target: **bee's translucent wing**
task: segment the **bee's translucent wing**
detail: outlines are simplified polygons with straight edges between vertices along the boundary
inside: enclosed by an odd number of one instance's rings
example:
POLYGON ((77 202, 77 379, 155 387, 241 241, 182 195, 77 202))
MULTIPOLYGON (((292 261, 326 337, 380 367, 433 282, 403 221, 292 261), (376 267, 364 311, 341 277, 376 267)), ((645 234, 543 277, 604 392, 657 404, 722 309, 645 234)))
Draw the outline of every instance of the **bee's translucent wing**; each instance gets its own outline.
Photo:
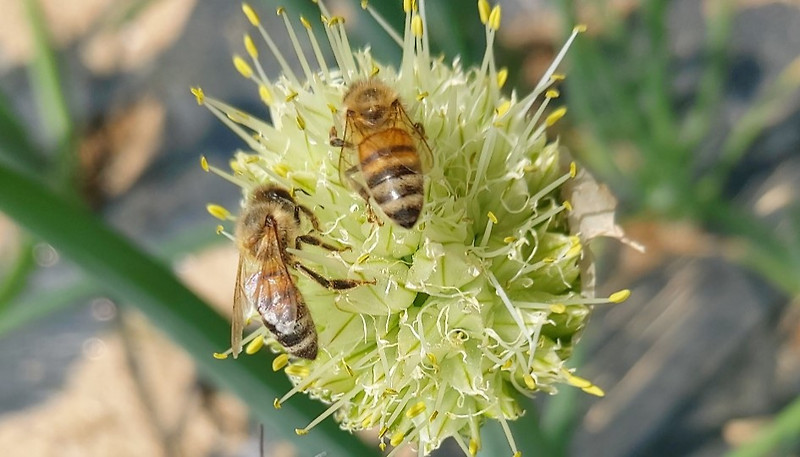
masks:
MULTIPOLYGON (((286 333, 280 330, 294 327, 298 317, 298 306, 304 306, 302 298, 284 261, 284 248, 279 240, 277 223, 266 223, 264 230, 264 234, 256 253, 257 271, 251 279, 252 287, 248 283, 248 289, 252 289, 252 302, 268 327, 278 329, 278 333, 286 333)), ((275 335, 280 341, 280 334, 275 335)))
POLYGON ((235 282, 233 304, 231 335, 231 350, 235 359, 241 351, 242 347, 242 335, 246 322, 246 313, 250 306, 248 299, 245 292, 245 286, 244 282, 247 278, 244 272, 246 260, 244 254, 240 254, 235 282))
POLYGON ((365 201, 369 201, 369 195, 366 184, 363 179, 359 167, 354 159, 357 155, 357 150, 359 146, 353 142, 353 134, 356 130, 352 119, 349 115, 345 122, 345 128, 342 138, 344 144, 341 148, 338 167, 340 182, 345 186, 359 193, 365 201))
POLYGON ((413 122, 399 101, 393 105, 396 110, 395 116, 397 120, 404 123, 408 130, 416 138, 418 151, 424 171, 427 171, 431 169, 433 165, 433 153, 426 139, 424 129, 421 124, 413 122))

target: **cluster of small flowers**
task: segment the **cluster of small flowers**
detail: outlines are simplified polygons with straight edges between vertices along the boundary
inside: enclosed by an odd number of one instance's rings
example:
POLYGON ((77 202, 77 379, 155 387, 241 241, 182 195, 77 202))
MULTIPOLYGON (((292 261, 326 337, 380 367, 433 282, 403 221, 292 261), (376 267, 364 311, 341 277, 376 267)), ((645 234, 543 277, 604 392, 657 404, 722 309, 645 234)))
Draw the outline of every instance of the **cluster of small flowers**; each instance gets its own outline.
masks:
MULTIPOLYGON (((458 60, 449 63, 430 55, 424 1, 405 0, 405 33, 395 33, 365 1, 362 5, 402 47, 403 58, 398 68, 376 61, 368 50, 351 50, 342 17, 332 16, 320 1, 323 26, 336 65, 328 64, 310 22, 300 17, 318 69, 313 70, 292 22, 280 8, 302 73, 296 74, 248 4, 242 10, 262 37, 283 71, 277 79, 269 79, 259 61, 259 52, 250 35, 243 37, 248 57, 234 56, 235 69, 255 84, 272 117, 270 124, 193 89, 196 99, 243 138, 250 150, 237 152, 231 163, 232 174, 202 162, 204 169, 213 171, 248 191, 265 181, 301 191, 295 197, 319 218, 323 237, 351 248, 347 251, 297 250, 291 254, 329 275, 376 279, 378 284, 342 292, 327 290, 299 275, 296 281, 318 326, 320 352, 316 360, 293 359, 283 352, 272 361, 274 370, 285 370, 295 387, 275 403, 276 408, 301 391, 331 405, 321 416, 297 431, 302 435, 331 414, 346 430, 377 429, 381 448, 412 442, 423 456, 439 446, 444 439, 452 436, 467 454, 475 455, 481 446, 480 426, 487 418, 500 421, 514 455, 520 455, 506 422, 523 414, 514 394, 555 393, 557 384, 568 384, 600 396, 603 390, 564 367, 593 304, 620 302, 629 296, 626 290, 601 299, 594 298, 591 260, 584 246, 589 237, 613 233, 613 207, 610 226, 592 230, 577 215, 587 213, 581 192, 596 192, 590 177, 565 158, 557 142, 546 139, 546 129, 564 115, 566 109, 547 110, 559 94, 552 84, 563 77, 554 72, 570 43, 581 30, 577 28, 533 92, 521 98, 503 93, 508 71, 496 67, 492 46, 501 21, 501 8, 479 0, 478 8, 486 33, 486 51, 481 65, 464 69, 458 60), (408 231, 391 223, 375 224, 366 218, 365 200, 339 179, 339 149, 329 146, 329 128, 342 123, 341 99, 351 82, 377 77, 397 91, 410 117, 422 125, 433 153, 433 165, 425 171, 426 193, 424 209, 416 226, 408 231)), ((248 353, 256 352, 265 340, 277 353, 282 351, 264 328, 249 337, 248 353)), ((228 210, 210 204, 209 211, 220 219, 233 220, 228 210)))

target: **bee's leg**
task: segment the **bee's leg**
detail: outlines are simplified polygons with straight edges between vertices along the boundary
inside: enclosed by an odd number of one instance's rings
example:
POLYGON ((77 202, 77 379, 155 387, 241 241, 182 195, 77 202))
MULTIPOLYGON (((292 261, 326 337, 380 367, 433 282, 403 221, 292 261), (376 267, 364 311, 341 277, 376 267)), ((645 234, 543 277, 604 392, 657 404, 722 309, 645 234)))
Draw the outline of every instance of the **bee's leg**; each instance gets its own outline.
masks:
POLYGON ((335 126, 332 126, 329 132, 329 142, 332 147, 347 148, 353 148, 355 147, 353 143, 345 141, 341 138, 338 137, 338 134, 335 126))
POLYGON ((299 227, 301 223, 300 216, 301 207, 303 209, 305 209, 306 208, 301 206, 303 205, 295 205, 294 208, 293 215, 295 222, 299 227))
POLYGON ((367 220, 371 223, 373 223, 379 226, 383 226, 383 221, 377 216, 368 201, 366 206, 367 216, 367 220))
POLYGON ((306 235, 297 236, 295 244, 298 250, 301 248, 301 243, 321 247, 330 251, 340 252, 349 250, 352 248, 348 247, 340 248, 325 242, 315 236, 306 234, 306 235))
POLYGON ((369 222, 382 226, 383 222, 374 212, 369 201, 370 196, 366 188, 353 178, 352 177, 358 170, 357 166, 353 166, 344 172, 344 175, 348 182, 349 186, 358 192, 361 197, 365 200, 366 204, 367 218, 369 222))
POLYGON ((419 122, 413 124, 414 127, 422 138, 426 138, 424 126, 419 122))
POLYGON ((342 290, 351 289, 362 285, 371 284, 376 284, 375 280, 337 279, 328 279, 305 266, 298 261, 294 261, 293 266, 324 287, 333 290, 342 290))
POLYGON ((313 227, 317 232, 321 232, 319 221, 315 214, 308 208, 302 205, 297 205, 295 209, 296 216, 299 224, 299 215, 298 211, 302 211, 302 213, 306 215, 310 221, 313 227))

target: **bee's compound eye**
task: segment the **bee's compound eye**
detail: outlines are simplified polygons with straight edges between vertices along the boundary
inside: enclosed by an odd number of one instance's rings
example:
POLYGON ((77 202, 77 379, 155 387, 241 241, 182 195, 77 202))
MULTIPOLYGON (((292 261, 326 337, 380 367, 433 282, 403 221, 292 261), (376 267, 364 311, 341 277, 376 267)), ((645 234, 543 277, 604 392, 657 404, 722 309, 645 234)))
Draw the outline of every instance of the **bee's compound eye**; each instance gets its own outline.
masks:
POLYGON ((269 197, 273 200, 286 200, 292 202, 294 201, 292 197, 288 191, 284 189, 280 188, 272 188, 269 193, 269 197))

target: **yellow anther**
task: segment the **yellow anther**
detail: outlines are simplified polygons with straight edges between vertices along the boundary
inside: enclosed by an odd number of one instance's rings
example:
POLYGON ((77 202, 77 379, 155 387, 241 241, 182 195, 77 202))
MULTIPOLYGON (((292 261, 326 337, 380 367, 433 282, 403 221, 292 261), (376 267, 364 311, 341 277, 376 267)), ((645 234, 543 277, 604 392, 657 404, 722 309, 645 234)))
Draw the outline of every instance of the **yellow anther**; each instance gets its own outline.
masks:
POLYGON ((308 376, 311 373, 308 367, 297 365, 290 365, 284 370, 288 375, 295 376, 303 378, 308 376))
POLYGON ((220 360, 224 360, 228 358, 228 354, 226 353, 218 353, 217 352, 213 353, 213 355, 214 358, 220 360))
POLYGON ((258 336, 251 341, 245 348, 245 354, 252 355, 258 352, 264 345, 264 340, 263 336, 258 336))
POLYGON ((370 255, 369 253, 365 253, 363 254, 357 258, 356 263, 356 264, 360 264, 364 263, 368 258, 369 260, 370 255))
POLYGON ((504 67, 504 68, 500 69, 497 74, 497 83, 499 88, 502 88, 506 82, 508 77, 508 69, 504 67))
POLYGON ((522 452, 520 451, 516 451, 513 455, 512 457, 522 457, 522 452))
POLYGON ((411 30, 415 37, 422 37, 423 33, 423 23, 421 18, 419 15, 415 15, 412 19, 411 24, 411 30))
POLYGON ((242 3, 242 9, 249 21, 253 26, 257 26, 260 24, 260 20, 256 12, 252 8, 248 3, 242 3))
POLYGON ((612 303, 619 303, 623 302, 629 298, 632 292, 628 289, 624 289, 610 295, 608 299, 612 303))
POLYGON ((503 239, 504 244, 505 243, 508 244, 517 241, 517 238, 512 236, 508 236, 503 239))
POLYGON ((378 74, 380 72, 380 68, 378 66, 373 64, 373 65, 370 72, 370 76, 374 76, 378 74))
POLYGON ((303 16, 302 17, 301 15, 300 20, 302 24, 305 28, 310 30, 312 27, 309 21, 303 16))
POLYGON ((292 90, 292 91, 288 93, 285 99, 285 100, 287 103, 292 101, 299 95, 297 91, 292 90))
POLYGON ((289 355, 285 353, 282 353, 275 357, 272 362, 272 368, 274 372, 279 371, 288 365, 289 355))
POLYGON ((568 211, 572 211, 573 209, 572 205, 571 204, 568 200, 565 200, 563 203, 564 208, 568 211))
POLYGON ((382 442, 379 443, 379 448, 381 451, 385 451, 386 447, 386 443, 382 442))
POLYGON ((366 417, 361 421, 362 428, 367 429, 365 428, 370 428, 370 426, 372 423, 372 416, 370 415, 366 417))
POLYGON ((208 162, 205 156, 201 156, 200 161, 201 167, 205 172, 209 172, 209 167, 208 162))
POLYGON ((303 436, 307 434, 309 430, 297 428, 299 429, 295 429, 295 433, 299 436, 303 436))
POLYGON ((219 235, 223 233, 224 231, 224 227, 221 225, 217 225, 216 228, 216 234, 219 235))
POLYGON ((557 303, 549 306, 549 310, 553 313, 557 314, 561 314, 565 312, 567 308, 565 307, 567 306, 561 303, 557 303))
POLYGON ((535 390, 536 388, 536 383, 532 376, 530 374, 526 374, 523 376, 523 380, 526 386, 531 390, 535 390))
POLYGON ((233 61, 234 65, 237 71, 244 77, 248 79, 252 77, 253 71, 249 64, 240 56, 234 54, 233 61))
POLYGON ((380 429, 378 437, 380 439, 382 439, 388 431, 388 428, 384 426, 380 429))
POLYGON ((345 362, 343 362, 343 365, 346 371, 350 377, 354 377, 354 372, 353 372, 351 367, 345 362))
POLYGON ((241 111, 237 110, 232 110, 227 112, 226 111, 226 116, 231 120, 237 123, 245 123, 249 121, 250 117, 249 115, 241 111))
POLYGON ((582 245, 579 243, 577 243, 572 245, 565 255, 567 258, 574 257, 579 255, 582 249, 582 245))
POLYGON ((506 369, 506 370, 511 369, 513 365, 513 361, 510 359, 508 359, 502 366, 501 368, 506 369))
POLYGON ((569 173, 571 178, 573 178, 576 176, 577 172, 577 167, 576 162, 572 161, 570 164, 569 173))
POLYGON ((469 452, 472 456, 476 456, 478 452, 480 449, 480 445, 478 441, 473 438, 473 439, 470 440, 469 445, 469 449, 468 447, 469 452))
POLYGON ((272 94, 268 87, 262 84, 260 85, 259 86, 259 94, 260 98, 265 104, 269 106, 272 104, 273 100, 272 94))
POLYGON ((492 29, 497 30, 500 28, 501 18, 501 5, 499 4, 492 8, 491 12, 489 16, 488 23, 492 29))
POLYGON ((202 105, 204 103, 205 97, 203 90, 199 87, 192 87, 190 90, 191 92, 196 98, 198 105, 202 105))
POLYGON ((426 353, 426 356, 433 365, 438 365, 437 359, 434 353, 426 353))
POLYGON ((249 34, 245 34, 243 39, 245 48, 248 54, 254 59, 258 59, 258 51, 250 35, 249 34))
POLYGON ((388 395, 395 396, 399 393, 394 389, 392 388, 386 388, 383 393, 384 396, 388 395))
POLYGON ((304 119, 301 115, 297 115, 296 118, 296 123, 299 129, 301 130, 305 130, 306 126, 306 123, 304 119))
POLYGON ((284 7, 281 6, 276 9, 276 14, 279 16, 283 15, 285 12, 285 7, 284 7))
POLYGON ((279 400, 278 398, 275 398, 273 402, 273 407, 276 409, 281 409, 282 405, 279 400))
POLYGON ((496 117, 502 117, 509 110, 511 105, 511 101, 509 100, 504 100, 495 110, 496 117))
POLYGON ((289 168, 286 164, 282 163, 278 163, 273 166, 273 170, 280 176, 284 178, 288 175, 290 169, 289 168))
POLYGON ((325 25, 330 25, 330 22, 326 15, 320 15, 321 22, 325 25))
POLYGON ((327 106, 331 112, 332 114, 336 114, 338 112, 338 108, 334 105, 330 103, 328 103, 327 106))
POLYGON ((421 101, 425 99, 425 98, 429 96, 429 93, 426 91, 419 93, 416 96, 417 101, 421 101))
POLYGON ((595 385, 592 385, 592 386, 584 388, 582 390, 587 393, 598 397, 603 397, 605 396, 605 392, 599 387, 595 385))
POLYGON ((552 126, 565 115, 567 111, 567 107, 562 107, 550 113, 546 118, 545 121, 546 126, 552 126))
POLYGON ((390 445, 391 445, 395 447, 402 443, 405 437, 405 433, 403 432, 398 432, 393 435, 392 436, 390 440, 390 445))
POLYGON ((230 212, 222 206, 215 204, 208 204, 206 207, 207 211, 213 216, 221 220, 230 220, 231 216, 230 212))
POLYGON ((362 0, 361 3, 361 8, 363 9, 367 9, 368 5, 368 0, 362 0))
POLYGON ((551 257, 546 257, 542 259, 542 262, 547 264, 554 263, 555 261, 555 259, 551 257))
POLYGON ((576 376, 570 373, 567 373, 567 382, 571 385, 583 389, 591 387, 593 384, 589 381, 584 378, 576 376))
POLYGON ((412 418, 417 416, 422 413, 426 410, 426 405, 424 402, 420 401, 407 410, 405 414, 407 418, 412 418))
POLYGON ((491 211, 490 210, 487 214, 487 217, 491 220, 493 224, 497 224, 498 222, 498 220, 494 213, 491 211))
POLYGON ((438 416, 439 412, 438 410, 434 410, 429 419, 429 422, 433 422, 438 416))
POLYGON ((478 0, 478 5, 479 15, 481 23, 486 24, 489 20, 489 16, 491 12, 491 8, 487 0, 478 0))
POLYGON ((551 90, 547 90, 545 94, 545 97, 551 99, 557 98, 560 96, 560 92, 558 90, 554 89, 549 89, 551 90))
POLYGON ((584 24, 577 24, 573 29, 574 32, 577 33, 583 33, 587 31, 587 26, 584 24))
POLYGON ((403 5, 404 12, 407 13, 414 11, 417 11, 417 1, 415 0, 404 0, 403 5))

